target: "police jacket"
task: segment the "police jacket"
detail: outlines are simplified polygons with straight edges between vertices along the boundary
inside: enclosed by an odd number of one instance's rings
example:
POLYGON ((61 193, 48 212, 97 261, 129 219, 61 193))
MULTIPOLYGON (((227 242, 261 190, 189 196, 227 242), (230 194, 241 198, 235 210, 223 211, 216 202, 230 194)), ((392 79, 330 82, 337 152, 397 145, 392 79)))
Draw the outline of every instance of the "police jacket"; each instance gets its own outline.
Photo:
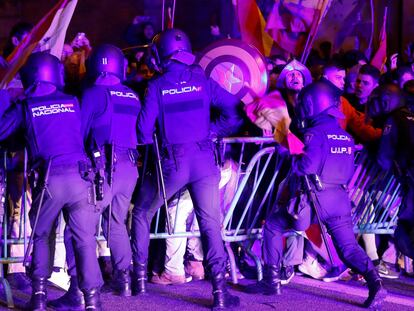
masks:
POLYGON ((294 157, 292 163, 293 172, 299 176, 317 174, 325 186, 331 184, 336 185, 347 184, 354 172, 354 142, 350 134, 342 129, 335 118, 326 114, 322 114, 313 119, 310 125, 306 130, 304 134, 304 153, 294 157))
POLYGON ((96 85, 84 91, 81 102, 82 126, 82 132, 85 142, 91 143, 96 142, 99 148, 107 144, 114 143, 117 149, 135 149, 137 145, 136 124, 138 115, 141 107, 140 102, 136 94, 127 87, 121 84, 110 86, 96 85))
POLYGON ((378 162, 382 168, 387 169, 392 168, 394 159, 395 160, 404 174, 406 169, 414 169, 414 114, 405 107, 403 107, 392 112, 386 121, 380 143, 380 146, 378 154, 378 162))
POLYGON ((157 124, 160 132, 163 144, 181 144, 197 142, 208 139, 212 133, 222 137, 230 135, 241 125, 242 121, 238 110, 240 101, 234 96, 222 88, 214 81, 206 77, 203 70, 197 65, 188 66, 180 63, 172 62, 163 74, 150 81, 145 98, 143 107, 138 120, 138 143, 143 144, 152 143, 152 135, 157 124), (215 122, 211 123, 211 107, 219 110, 218 116, 215 122))
POLYGON ((64 165, 77 164, 77 161, 84 157, 82 137, 80 130, 81 125, 79 104, 76 98, 57 91, 46 96, 30 97, 16 103, 9 105, 3 112, 0 118, 0 139, 3 140, 15 132, 22 128, 27 142, 30 159, 35 162, 52 158, 54 165, 64 165))

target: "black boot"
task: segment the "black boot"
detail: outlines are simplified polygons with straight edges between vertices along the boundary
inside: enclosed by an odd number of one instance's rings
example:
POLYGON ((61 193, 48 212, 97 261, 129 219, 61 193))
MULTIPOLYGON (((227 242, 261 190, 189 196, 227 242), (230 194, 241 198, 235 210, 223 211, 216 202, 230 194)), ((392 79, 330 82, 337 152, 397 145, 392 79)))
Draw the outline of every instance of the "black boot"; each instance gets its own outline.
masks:
POLYGON ((102 257, 98 257, 98 261, 102 275, 103 279, 106 284, 109 284, 112 279, 113 269, 112 261, 110 256, 100 256, 102 257))
POLYGON ((145 294, 147 290, 146 288, 147 278, 147 269, 145 264, 135 263, 134 262, 133 275, 133 291, 134 295, 145 294))
POLYGON ((263 280, 262 280, 256 284, 247 287, 246 292, 254 294, 260 293, 266 295, 276 295, 274 294, 281 295, 281 287, 280 268, 275 265, 265 265, 264 270, 263 280))
POLYGON ((92 288, 94 289, 82 290, 82 291, 84 295, 85 303, 85 310, 92 311, 102 311, 102 307, 100 299, 100 293, 99 288, 92 288))
POLYGON ((113 285, 112 287, 115 293, 120 296, 127 297, 131 296, 131 280, 129 268, 124 270, 115 270, 114 274, 113 285))
POLYGON ((226 280, 224 274, 225 273, 221 273, 216 275, 212 277, 213 293, 214 302, 213 305, 212 310, 220 310, 228 308, 234 308, 240 306, 240 301, 239 297, 231 295, 228 291, 226 285, 226 280))
POLYGON ((34 311, 42 311, 46 310, 47 306, 47 287, 46 283, 47 279, 44 277, 40 277, 42 278, 33 278, 32 281, 32 293, 31 298, 27 307, 27 309, 34 311))
POLYGON ((68 290, 64 295, 59 298, 51 301, 47 304, 55 310, 71 310, 75 311, 80 310, 85 310, 85 302, 83 294, 78 285, 77 277, 71 277, 70 286, 68 290))
POLYGON ((368 308, 372 310, 381 310, 384 301, 386 296, 387 296, 387 292, 383 285, 382 279, 380 277, 376 269, 372 269, 365 277, 367 283, 369 291, 369 295, 364 303, 364 307, 368 308))

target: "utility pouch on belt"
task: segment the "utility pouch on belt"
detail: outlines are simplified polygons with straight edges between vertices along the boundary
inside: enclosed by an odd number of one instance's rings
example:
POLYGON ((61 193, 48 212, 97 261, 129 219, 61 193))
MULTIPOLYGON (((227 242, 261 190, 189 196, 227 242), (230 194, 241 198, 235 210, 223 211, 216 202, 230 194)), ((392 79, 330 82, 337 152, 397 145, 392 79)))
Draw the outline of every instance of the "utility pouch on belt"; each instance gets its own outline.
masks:
POLYGON ((96 194, 94 181, 95 179, 93 168, 90 162, 86 161, 78 161, 79 169, 79 173, 82 179, 90 183, 90 185, 88 188, 88 196, 87 198, 88 204, 95 205, 96 205, 96 194))
POLYGON ((105 180, 104 161, 101 151, 97 149, 92 152, 92 153, 95 169, 95 176, 94 180, 96 201, 102 201, 104 197, 104 184, 105 180))

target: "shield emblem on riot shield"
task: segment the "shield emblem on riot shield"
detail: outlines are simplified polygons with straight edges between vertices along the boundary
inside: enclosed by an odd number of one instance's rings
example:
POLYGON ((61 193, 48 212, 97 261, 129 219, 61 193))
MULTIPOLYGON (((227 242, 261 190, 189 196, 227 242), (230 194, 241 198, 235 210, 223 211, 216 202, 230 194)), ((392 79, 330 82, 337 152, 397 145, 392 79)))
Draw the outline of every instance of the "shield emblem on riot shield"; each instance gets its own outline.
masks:
POLYGON ((256 48, 240 40, 232 39, 225 39, 216 42, 210 45, 204 50, 199 58, 198 63, 204 70, 206 74, 220 84, 224 89, 240 98, 245 104, 249 104, 257 97, 261 97, 266 93, 268 82, 268 74, 266 69, 267 65, 264 57, 256 48))

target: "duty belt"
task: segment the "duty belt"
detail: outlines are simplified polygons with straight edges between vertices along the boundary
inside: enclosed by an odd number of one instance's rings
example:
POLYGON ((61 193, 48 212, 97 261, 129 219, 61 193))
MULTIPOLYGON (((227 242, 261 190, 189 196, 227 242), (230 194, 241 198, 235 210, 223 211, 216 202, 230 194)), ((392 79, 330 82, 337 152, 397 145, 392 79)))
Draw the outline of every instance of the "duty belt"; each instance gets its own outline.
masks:
POLYGON ((75 162, 77 163, 64 164, 52 165, 50 169, 50 175, 58 175, 76 172, 80 171, 79 170, 79 161, 75 162))

